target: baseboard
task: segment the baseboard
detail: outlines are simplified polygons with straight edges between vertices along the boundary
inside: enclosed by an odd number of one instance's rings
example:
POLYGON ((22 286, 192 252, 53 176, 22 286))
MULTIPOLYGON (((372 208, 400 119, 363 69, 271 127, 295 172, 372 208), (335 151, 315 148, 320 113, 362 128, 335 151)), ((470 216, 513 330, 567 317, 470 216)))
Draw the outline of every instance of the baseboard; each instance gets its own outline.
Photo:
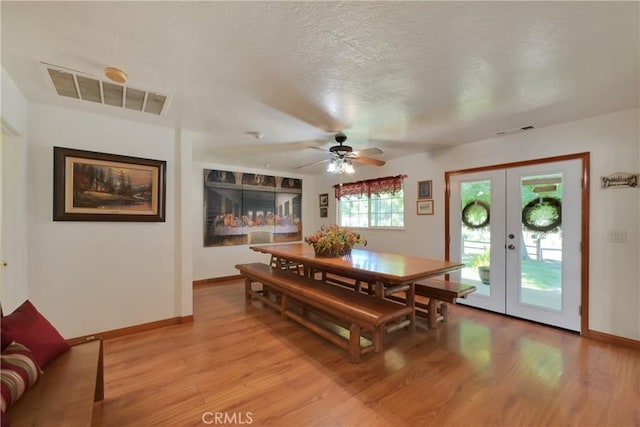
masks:
POLYGON ((71 345, 79 344, 83 342, 95 340, 100 338, 104 340, 108 339, 121 337, 136 333, 174 325, 193 322, 193 315, 188 315, 190 316, 177 317, 151 322, 113 330, 101 332, 89 335, 69 339, 65 340, 71 345))
POLYGON ((241 280, 243 276, 239 275, 234 275, 230 276, 225 276, 213 278, 198 280, 193 281, 193 288, 200 287, 213 286, 223 284, 228 284, 228 282, 233 281, 241 280))
POLYGON ((595 340, 626 347, 632 348, 640 351, 640 341, 618 336, 608 334, 596 331, 589 330, 587 336, 587 337, 595 340))

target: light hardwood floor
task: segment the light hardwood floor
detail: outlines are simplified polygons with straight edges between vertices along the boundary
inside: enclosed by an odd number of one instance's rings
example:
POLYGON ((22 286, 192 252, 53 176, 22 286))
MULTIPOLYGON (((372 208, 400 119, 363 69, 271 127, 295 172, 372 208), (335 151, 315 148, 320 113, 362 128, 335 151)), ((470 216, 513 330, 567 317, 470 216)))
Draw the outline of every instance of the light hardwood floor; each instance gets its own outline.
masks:
POLYGON ((451 306, 450 321, 436 330, 400 331, 387 337, 384 353, 366 355, 360 364, 349 364, 345 351, 255 301, 246 305, 241 281, 229 284, 194 289, 194 324, 177 325, 105 341, 105 401, 96 404, 93 426, 203 426, 203 420, 213 425, 333 426, 418 426, 422 425, 515 426, 521 425, 640 426, 640 351, 585 339, 570 333, 461 306, 451 306))

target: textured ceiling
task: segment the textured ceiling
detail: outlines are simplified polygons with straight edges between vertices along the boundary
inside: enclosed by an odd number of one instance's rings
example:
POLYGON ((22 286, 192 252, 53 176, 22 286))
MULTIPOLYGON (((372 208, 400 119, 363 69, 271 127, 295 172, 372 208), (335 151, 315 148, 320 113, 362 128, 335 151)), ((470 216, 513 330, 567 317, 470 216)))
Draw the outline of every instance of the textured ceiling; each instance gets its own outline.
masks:
MULTIPOLYGON (((385 159, 493 137, 497 131, 531 125, 538 127, 639 106, 640 54, 639 2, 34 2, 1 2, 2 65, 30 101, 55 105, 200 133, 194 148, 195 159, 263 168, 268 162, 274 170, 287 170, 328 157, 308 146, 321 144, 329 138, 327 131, 344 130, 355 149, 378 146, 385 152, 375 158, 385 159), (42 61, 102 77, 104 66, 116 66, 128 72, 130 86, 171 94, 168 113, 160 117, 56 96, 38 62, 42 61), (265 134, 261 141, 245 134, 249 130, 265 134)), ((309 167, 296 172, 319 173, 323 168, 309 167)))

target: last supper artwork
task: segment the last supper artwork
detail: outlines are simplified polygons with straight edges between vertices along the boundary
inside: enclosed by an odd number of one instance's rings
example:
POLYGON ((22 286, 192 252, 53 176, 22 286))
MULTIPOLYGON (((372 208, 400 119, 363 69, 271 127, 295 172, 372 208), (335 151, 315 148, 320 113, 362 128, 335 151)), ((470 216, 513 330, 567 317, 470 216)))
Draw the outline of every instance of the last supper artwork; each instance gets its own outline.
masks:
POLYGON ((204 246, 220 246, 298 241, 302 239, 302 179, 241 172, 204 169, 204 246))

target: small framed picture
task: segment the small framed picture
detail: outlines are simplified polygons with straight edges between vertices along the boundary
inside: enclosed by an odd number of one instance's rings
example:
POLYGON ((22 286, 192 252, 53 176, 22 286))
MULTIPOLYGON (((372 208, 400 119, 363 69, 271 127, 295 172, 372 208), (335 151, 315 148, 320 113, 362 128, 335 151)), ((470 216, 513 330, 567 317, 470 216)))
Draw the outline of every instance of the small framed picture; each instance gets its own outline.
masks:
POLYGON ((417 203, 417 214, 420 215, 433 215, 434 211, 434 204, 433 200, 429 199, 431 200, 418 200, 417 203))
POLYGON ((327 218, 328 216, 328 208, 326 207, 321 207, 320 210, 320 217, 323 218, 327 218))
POLYGON ((424 181, 418 181, 418 199, 432 199, 432 180, 426 180, 424 181))
POLYGON ((322 207, 328 207, 329 203, 328 193, 324 193, 319 195, 319 206, 322 207))

